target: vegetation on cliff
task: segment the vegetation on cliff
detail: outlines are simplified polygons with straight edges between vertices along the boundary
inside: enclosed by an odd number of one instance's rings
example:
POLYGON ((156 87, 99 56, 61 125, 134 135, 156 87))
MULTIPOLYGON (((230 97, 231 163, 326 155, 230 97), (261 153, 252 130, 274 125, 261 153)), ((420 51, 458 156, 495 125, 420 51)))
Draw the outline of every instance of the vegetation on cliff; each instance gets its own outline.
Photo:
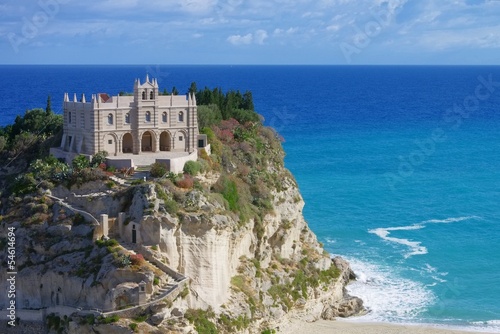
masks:
MULTIPOLYGON (((166 166, 156 163, 151 166, 149 179, 145 185, 142 178, 120 187, 108 178, 113 175, 124 177, 125 171, 118 171, 105 165, 106 152, 100 152, 89 160, 78 156, 70 165, 48 156, 47 143, 57 146, 57 137, 60 131, 60 116, 53 115, 51 111, 34 110, 17 119, 14 125, 0 129, 0 142, 5 141, 2 155, 24 161, 16 171, 3 171, 9 175, 1 190, 3 223, 19 222, 26 231, 25 250, 26 260, 19 271, 30 266, 43 265, 44 270, 55 270, 57 261, 68 261, 61 275, 82 278, 90 288, 106 290, 112 289, 103 280, 110 271, 126 269, 132 272, 149 273, 148 279, 156 286, 160 283, 161 271, 147 263, 141 255, 131 253, 114 239, 93 241, 95 227, 80 215, 72 213, 45 191, 59 187, 74 189, 91 181, 106 182, 108 197, 119 202, 120 210, 130 213, 139 193, 146 202, 138 220, 148 216, 164 220, 167 216, 170 226, 193 233, 190 237, 198 236, 210 229, 227 229, 235 235, 245 230, 252 235, 251 253, 239 258, 239 266, 234 276, 228 280, 232 297, 215 311, 211 308, 187 308, 183 320, 169 322, 170 327, 178 331, 185 320, 200 333, 238 332, 257 324, 255 332, 272 332, 273 322, 278 322, 282 315, 292 311, 307 309, 308 300, 320 298, 339 277, 340 271, 323 251, 301 216, 302 201, 294 178, 284 166, 284 154, 279 137, 274 130, 263 125, 262 119, 255 111, 251 92, 234 91, 222 92, 219 88, 196 90, 196 85, 192 84, 190 90, 197 93, 199 130, 206 135, 211 148, 211 155, 202 150, 198 161, 186 163, 182 174, 167 173, 166 166), (16 145, 19 136, 36 137, 40 148, 25 157, 19 153, 20 144, 16 145), (68 235, 62 226, 70 226, 80 234, 69 243, 64 243, 68 235), (225 224, 215 225, 215 215, 228 218, 220 220, 225 224), (50 120, 47 124, 39 120, 42 116, 50 120), (29 229, 36 230, 36 234, 30 234, 29 229), (19 128, 29 132, 17 132, 19 128)), ((177 298, 181 300, 195 297, 186 288, 177 298)), ((135 331, 139 325, 127 322, 126 327, 135 331)), ((163 256, 156 243, 151 249, 163 256)), ((151 312, 143 316, 151 323, 151 312)))

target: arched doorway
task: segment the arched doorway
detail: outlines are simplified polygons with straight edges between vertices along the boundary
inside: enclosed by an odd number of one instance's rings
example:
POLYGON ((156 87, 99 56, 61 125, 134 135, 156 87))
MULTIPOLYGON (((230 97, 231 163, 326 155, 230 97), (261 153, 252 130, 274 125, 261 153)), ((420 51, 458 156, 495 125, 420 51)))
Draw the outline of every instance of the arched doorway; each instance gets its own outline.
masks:
POLYGON ((132 153, 133 151, 133 138, 131 134, 130 133, 126 133, 123 137, 122 142, 122 149, 123 153, 132 153))
POLYGON ((117 144, 117 143, 114 136, 112 134, 108 134, 104 136, 103 143, 103 150, 107 152, 109 154, 108 155, 112 156, 116 155, 117 149, 116 150, 117 144))
POLYGON ((166 132, 162 132, 160 136, 160 151, 170 151, 171 149, 171 138, 169 133, 165 131, 166 132))
POLYGON ((141 146, 141 151, 144 152, 152 152, 153 150, 153 136, 151 132, 147 131, 142 135, 141 146))

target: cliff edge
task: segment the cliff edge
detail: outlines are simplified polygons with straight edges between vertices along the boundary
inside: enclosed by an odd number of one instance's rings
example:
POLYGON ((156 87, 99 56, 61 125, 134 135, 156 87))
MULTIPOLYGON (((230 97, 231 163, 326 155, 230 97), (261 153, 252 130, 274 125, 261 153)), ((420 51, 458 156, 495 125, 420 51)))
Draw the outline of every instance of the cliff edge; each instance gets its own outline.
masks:
MULTIPOLYGON (((304 203, 293 176, 284 166, 284 153, 276 133, 259 122, 240 123, 233 118, 204 131, 211 145, 211 154, 201 150, 199 161, 185 166, 184 174, 167 173, 159 163, 151 167, 151 176, 146 183, 142 179, 130 180, 118 172, 105 174, 86 172, 87 179, 71 177, 58 183, 53 179, 39 183, 30 194, 13 191, 3 202, 2 232, 6 236, 9 226, 17 229, 18 275, 17 279, 18 309, 41 313, 49 331, 72 333, 128 333, 132 330, 141 333, 237 333, 269 333, 285 329, 291 316, 306 321, 352 316, 363 311, 362 300, 346 294, 345 286, 355 277, 347 262, 340 258, 331 259, 308 226, 302 214, 304 203)), ((5 270, 0 276, 0 289, 7 287, 5 270)), ((5 263, 7 254, 3 252, 1 261, 5 263)), ((3 302, 0 306, 4 310, 9 306, 3 302)))

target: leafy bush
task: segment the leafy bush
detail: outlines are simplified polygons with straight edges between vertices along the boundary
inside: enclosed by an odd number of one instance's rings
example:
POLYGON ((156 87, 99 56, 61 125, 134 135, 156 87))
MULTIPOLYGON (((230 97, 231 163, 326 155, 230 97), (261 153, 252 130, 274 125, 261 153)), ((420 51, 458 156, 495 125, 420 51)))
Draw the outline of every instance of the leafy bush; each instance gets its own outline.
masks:
POLYGON ((145 263, 145 260, 142 254, 134 254, 130 255, 130 261, 132 265, 140 266, 145 263))
POLYGON ((158 163, 156 162, 151 165, 150 174, 153 177, 161 177, 166 174, 168 170, 166 164, 162 163, 158 163))
POLYGON ((75 170, 81 170, 90 167, 90 162, 86 156, 82 155, 79 155, 72 160, 72 165, 75 170))
POLYGON ((117 315, 113 315, 109 317, 103 317, 99 318, 99 322, 103 324, 108 324, 116 322, 121 318, 117 315))
POLYGON ((189 161, 187 162, 186 162, 183 168, 184 173, 194 176, 198 174, 199 173, 201 169, 201 165, 199 162, 195 161, 189 161))
POLYGON ((114 239, 110 239, 106 240, 96 240, 95 242, 97 246, 101 248, 104 247, 114 247, 119 245, 118 241, 114 239))
POLYGON ((131 323, 130 322, 129 327, 133 332, 136 332, 138 328, 138 324, 136 323, 131 323))
POLYGON ((172 200, 168 200, 164 202, 164 205, 167 212, 173 215, 177 214, 179 207, 176 201, 172 200))
POLYGON ((90 164, 93 167, 97 167, 101 165, 101 164, 105 164, 106 158, 108 156, 108 152, 104 151, 100 151, 98 152, 92 156, 90 164))
POLYGON ((235 181, 230 179, 227 177, 221 177, 221 181, 220 179, 215 186, 215 190, 220 193, 221 193, 225 200, 228 202, 230 210, 237 211, 239 208, 238 202, 239 200, 238 190, 235 181))
POLYGON ((188 309, 185 313, 185 318, 195 326, 196 331, 200 334, 217 334, 218 332, 216 327, 214 323, 209 320, 209 318, 213 318, 214 316, 213 312, 209 310, 208 311, 204 311, 200 309, 188 309))
POLYGON ((178 187, 186 189, 190 189, 193 188, 194 184, 194 180, 193 179, 190 175, 186 174, 185 174, 183 179, 177 181, 176 184, 178 187))

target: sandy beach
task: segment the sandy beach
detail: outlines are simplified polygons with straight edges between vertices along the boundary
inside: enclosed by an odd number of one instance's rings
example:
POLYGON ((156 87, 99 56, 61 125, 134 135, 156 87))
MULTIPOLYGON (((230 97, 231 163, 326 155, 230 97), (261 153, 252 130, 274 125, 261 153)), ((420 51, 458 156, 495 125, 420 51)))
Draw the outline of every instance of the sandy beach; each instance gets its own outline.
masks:
MULTIPOLYGON (((448 329, 441 329, 432 327, 407 325, 399 325, 379 323, 360 323, 341 321, 329 321, 321 320, 311 323, 294 319, 290 324, 280 330, 280 333, 295 334, 317 333, 326 334, 465 334, 478 333, 476 332, 464 331, 448 329)), ((492 332, 480 332, 483 333, 494 333, 492 332)))

